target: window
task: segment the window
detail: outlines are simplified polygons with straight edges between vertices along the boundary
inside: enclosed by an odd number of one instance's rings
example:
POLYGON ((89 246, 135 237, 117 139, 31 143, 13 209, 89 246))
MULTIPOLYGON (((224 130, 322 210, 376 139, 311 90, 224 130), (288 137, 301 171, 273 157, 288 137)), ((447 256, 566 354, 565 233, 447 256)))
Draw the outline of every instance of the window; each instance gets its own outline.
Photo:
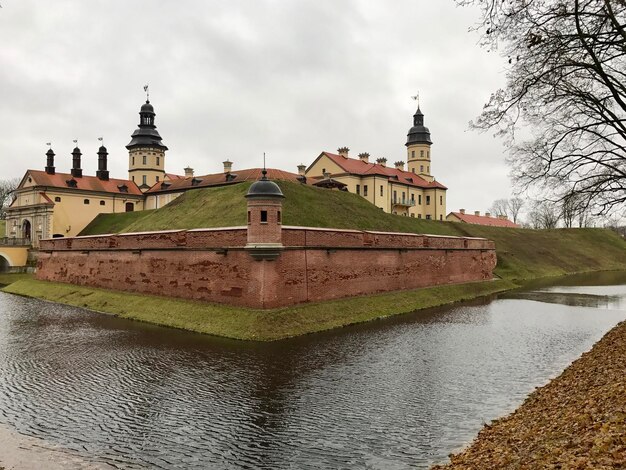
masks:
POLYGON ((144 155, 142 158, 143 162, 142 160, 143 165, 146 165, 147 163, 147 156, 144 155))
POLYGON ((420 171, 422 174, 424 170, 424 166, 422 165, 420 165, 420 171))
POLYGON ((422 215, 420 214, 418 214, 418 219, 422 219, 422 215))
POLYGON ((266 210, 262 210, 261 212, 260 210, 260 219, 261 223, 267 223, 268 218, 268 214, 266 210))
POLYGON ((413 219, 415 215, 412 213, 411 212, 410 217, 413 217, 413 219))
POLYGON ((431 198, 428 194, 426 197, 426 205, 430 205, 430 200, 431 198))
POLYGON ((427 172, 430 173, 430 167, 428 165, 427 169, 427 172))
POLYGON ((156 177, 156 182, 158 183, 160 180, 158 174, 156 177))
POLYGON ((406 197, 405 199, 405 193, 403 190, 402 195, 402 201, 405 201, 406 197))
POLYGON ((127 202, 125 205, 125 211, 128 212, 133 212, 134 210, 134 203, 132 202, 127 202))
POLYGON ((103 200, 100 201, 100 206, 105 206, 105 201, 103 200))
POLYGON ((412 158, 416 157, 415 156, 415 152, 414 149, 411 153, 412 158))
POLYGON ((88 199, 84 199, 84 203, 85 205, 89 205, 90 204, 90 200, 88 199))
POLYGON ((393 202, 395 203, 397 200, 397 192, 395 189, 393 192, 393 202))
POLYGON ((277 212, 277 223, 280 224, 282 223, 281 212, 280 210, 278 211, 277 212))
POLYGON ((383 186, 384 185, 380 185, 380 196, 383 196, 383 190, 384 192, 383 186))
POLYGON ((135 158, 133 155, 132 160, 132 164, 134 167, 135 163, 135 158))
POLYGON ((251 224, 251 211, 248 211, 247 214, 247 223, 250 224, 251 224))
POLYGON ((145 185, 147 184, 147 177, 148 176, 144 175, 142 177, 142 184, 145 185))
POLYGON ((418 195, 418 204, 421 205, 422 203, 422 195, 418 195))
POLYGON ((132 178, 132 181, 135 182, 135 176, 133 174, 132 178))
POLYGON ((412 173, 416 174, 414 173, 416 173, 414 166, 412 169, 412 173))
POLYGON ((444 204, 443 203, 443 199, 441 195, 440 196, 440 205, 444 204))
POLYGON ((426 215, 426 219, 429 220, 431 220, 431 215, 426 215))
POLYGON ((414 193, 411 193, 411 202, 414 203, 415 201, 415 197, 414 193))
POLYGON ((61 202, 61 197, 57 197, 59 196, 55 197, 55 202, 61 202))
POLYGON ((324 167, 322 170, 322 171, 323 176, 326 172, 326 170, 324 167))
POLYGON ((427 151, 427 158, 431 157, 430 156, 430 151, 427 151))
MULTIPOLYGON (((158 155, 156 158, 156 165, 159 166, 160 164, 160 158, 158 155)), ((158 179, 157 180, 158 182, 158 179)))
POLYGON ((423 158, 424 156, 424 151, 422 150, 420 150, 420 157, 423 158))
POLYGON ((440 213, 440 219, 438 220, 442 221, 442 216, 440 213))
POLYGON ((358 183, 356 186, 356 194, 359 195, 360 195, 360 186, 358 183))
POLYGON ((363 196, 366 197, 368 196, 368 187, 369 186, 365 185, 363 187, 363 196))

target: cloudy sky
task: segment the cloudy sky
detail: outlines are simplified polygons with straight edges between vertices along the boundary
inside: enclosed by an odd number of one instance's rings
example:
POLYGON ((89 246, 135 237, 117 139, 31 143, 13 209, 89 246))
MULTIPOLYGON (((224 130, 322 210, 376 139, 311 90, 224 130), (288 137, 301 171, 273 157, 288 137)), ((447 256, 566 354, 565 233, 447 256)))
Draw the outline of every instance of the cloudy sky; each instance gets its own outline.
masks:
POLYGON ((234 169, 261 166, 263 152, 267 153, 269 166, 296 172, 298 163, 310 164, 321 151, 348 145, 353 156, 365 151, 392 162, 406 158, 405 142, 416 106, 409 96, 420 93, 422 110, 433 138, 432 171, 437 180, 448 186, 448 209, 486 210, 493 200, 511 195, 502 144, 490 135, 468 130, 468 122, 479 114, 490 93, 504 84, 504 61, 495 53, 478 48, 478 35, 467 31, 479 19, 477 10, 456 7, 453 0, 237 0, 222 1, 72 0, 1 0, 0 21, 0 178, 22 175, 27 168, 44 168, 47 142, 52 142, 58 171, 69 171, 74 138, 79 140, 86 174, 95 174, 98 137, 102 135, 110 154, 110 169, 114 177, 127 177, 127 143, 138 122, 138 109, 145 100, 143 85, 149 83, 158 128, 168 148, 166 170, 178 174, 189 164, 199 174, 219 172, 226 157, 234 162, 234 169))

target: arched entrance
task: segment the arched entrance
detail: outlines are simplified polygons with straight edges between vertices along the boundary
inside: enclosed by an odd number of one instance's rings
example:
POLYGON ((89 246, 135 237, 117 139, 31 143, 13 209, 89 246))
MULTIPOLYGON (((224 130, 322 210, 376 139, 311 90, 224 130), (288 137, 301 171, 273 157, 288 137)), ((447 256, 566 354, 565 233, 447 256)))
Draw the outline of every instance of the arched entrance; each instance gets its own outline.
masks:
POLYGON ((125 205, 126 212, 133 212, 134 210, 134 203, 132 202, 127 202, 125 205))
POLYGON ((31 240, 31 224, 29 220, 25 220, 23 221, 22 230, 22 238, 26 240, 31 240))
POLYGON ((10 265, 9 262, 4 256, 0 255, 0 273, 6 272, 10 271, 9 270, 10 265))

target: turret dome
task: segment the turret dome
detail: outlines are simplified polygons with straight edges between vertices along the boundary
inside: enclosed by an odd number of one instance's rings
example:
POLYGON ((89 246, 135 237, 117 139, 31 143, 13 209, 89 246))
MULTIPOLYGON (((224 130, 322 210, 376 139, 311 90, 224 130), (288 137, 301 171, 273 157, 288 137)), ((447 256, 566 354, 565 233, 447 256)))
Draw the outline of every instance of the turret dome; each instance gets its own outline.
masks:
POLYGON ((263 175, 261 179, 253 183, 250 187, 245 197, 248 198, 285 198, 279 186, 274 182, 268 179, 266 175, 267 171, 263 169, 263 175))
POLYGON ((419 107, 414 115, 414 123, 413 127, 409 131, 407 137, 407 141, 406 146, 423 143, 431 145, 432 143, 429 129, 424 126, 424 116, 419 107))

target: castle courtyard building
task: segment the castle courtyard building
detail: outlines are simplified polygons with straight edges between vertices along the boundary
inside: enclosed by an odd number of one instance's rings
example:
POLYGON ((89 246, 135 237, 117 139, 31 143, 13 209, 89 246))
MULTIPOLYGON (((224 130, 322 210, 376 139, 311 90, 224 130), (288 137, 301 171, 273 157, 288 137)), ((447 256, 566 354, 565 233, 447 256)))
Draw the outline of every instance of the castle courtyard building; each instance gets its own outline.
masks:
POLYGON ((322 185, 325 179, 345 185, 346 190, 359 195, 386 212, 399 215, 435 220, 446 220, 446 187, 435 180, 431 173, 431 148, 432 142, 429 129, 424 126, 424 116, 419 107, 414 116, 413 126, 409 131, 406 144, 407 149, 406 166, 404 161, 396 161, 392 167, 388 166, 386 158, 378 158, 375 163, 370 161, 369 153, 360 153, 357 159, 349 157, 349 150, 346 146, 338 149, 337 154, 323 151, 305 171, 306 179, 314 181, 316 185, 322 185))

